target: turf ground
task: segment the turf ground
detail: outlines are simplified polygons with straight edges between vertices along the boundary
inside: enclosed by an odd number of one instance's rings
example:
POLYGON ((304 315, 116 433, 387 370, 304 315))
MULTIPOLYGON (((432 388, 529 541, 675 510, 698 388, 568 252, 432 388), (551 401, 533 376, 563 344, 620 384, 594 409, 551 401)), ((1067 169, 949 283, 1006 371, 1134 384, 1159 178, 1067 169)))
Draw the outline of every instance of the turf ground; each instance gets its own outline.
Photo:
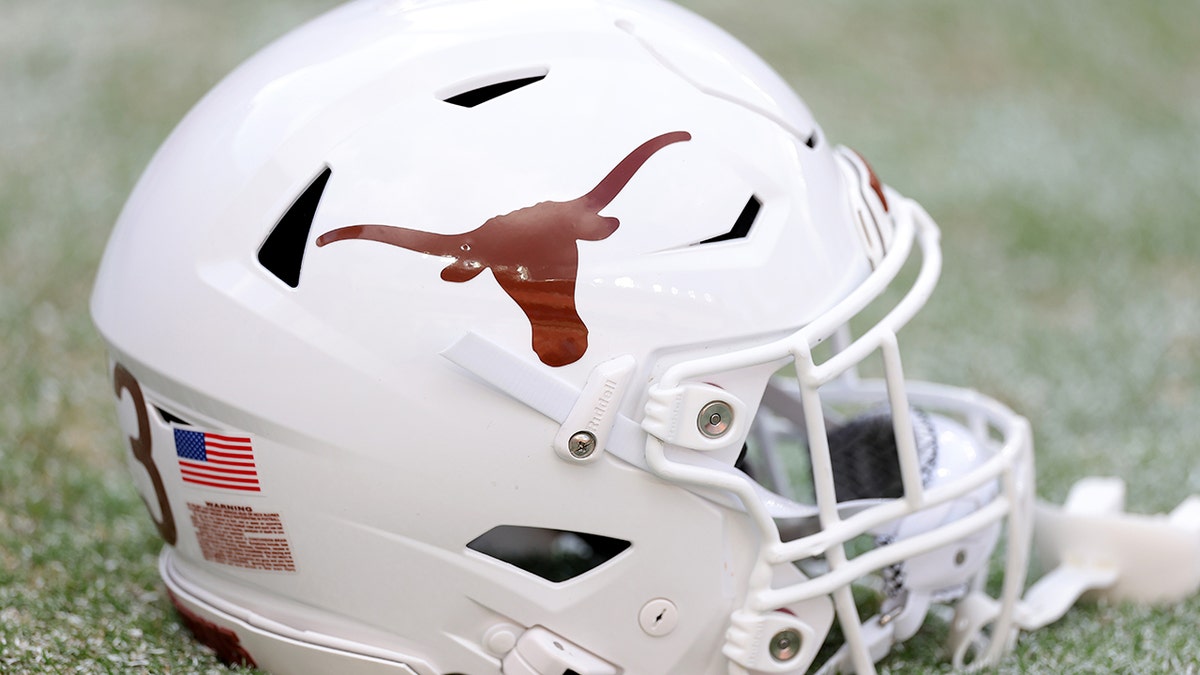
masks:
MULTIPOLYGON (((907 370, 923 378, 966 384, 996 395, 1032 419, 1038 449, 1039 493, 1060 502, 1073 480, 1088 473, 1124 476, 1131 511, 1166 511, 1200 488, 1200 33, 1200 5, 1190 1, 1020 0, 1001 3, 748 1, 691 0, 687 3, 747 41, 799 89, 831 138, 860 149, 886 181, 922 202, 943 226, 946 261, 942 284, 927 309, 903 335, 907 370)), ((115 428, 102 346, 86 314, 92 276, 117 211, 154 149, 190 105, 235 64, 279 34, 331 5, 328 0, 170 2, 143 0, 0 0, 0 672, 222 672, 216 660, 180 630, 155 574, 157 535, 124 470, 126 448, 115 428)), ((1085 604, 1051 627, 1023 639, 999 672, 1180 673, 1200 670, 1200 598, 1172 607, 1085 604)), ((918 639, 883 663, 884 672, 924 672, 940 668, 937 643, 918 639)))

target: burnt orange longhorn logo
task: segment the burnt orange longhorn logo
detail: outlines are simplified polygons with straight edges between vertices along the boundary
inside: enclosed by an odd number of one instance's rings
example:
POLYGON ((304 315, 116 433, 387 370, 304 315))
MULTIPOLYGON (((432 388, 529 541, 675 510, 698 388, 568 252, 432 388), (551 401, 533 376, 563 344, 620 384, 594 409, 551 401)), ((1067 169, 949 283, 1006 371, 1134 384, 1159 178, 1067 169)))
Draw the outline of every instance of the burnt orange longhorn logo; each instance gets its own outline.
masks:
POLYGON ((348 239, 362 239, 380 242, 418 252, 454 259, 442 271, 440 277, 446 282, 467 282, 489 267, 501 288, 520 306, 532 326, 532 347, 543 363, 556 368, 580 360, 588 347, 588 329, 577 312, 574 299, 578 268, 577 240, 600 241, 614 233, 620 224, 617 218, 599 215, 650 157, 669 144, 690 140, 690 133, 677 131, 651 138, 628 154, 589 193, 568 202, 546 201, 491 218, 475 229, 458 234, 439 234, 389 225, 363 224, 337 228, 317 238, 317 246, 348 239))

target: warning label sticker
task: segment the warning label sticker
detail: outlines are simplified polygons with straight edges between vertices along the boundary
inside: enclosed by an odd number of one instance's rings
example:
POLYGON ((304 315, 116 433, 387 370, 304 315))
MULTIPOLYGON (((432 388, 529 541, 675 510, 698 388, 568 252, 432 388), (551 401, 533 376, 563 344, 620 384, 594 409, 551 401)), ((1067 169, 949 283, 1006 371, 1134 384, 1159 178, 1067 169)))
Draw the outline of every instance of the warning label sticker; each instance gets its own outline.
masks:
POLYGON ((192 525, 195 529, 204 558, 210 561, 250 569, 274 571, 295 571, 295 564, 279 513, 257 512, 251 507, 217 503, 207 501, 202 504, 188 502, 192 525))

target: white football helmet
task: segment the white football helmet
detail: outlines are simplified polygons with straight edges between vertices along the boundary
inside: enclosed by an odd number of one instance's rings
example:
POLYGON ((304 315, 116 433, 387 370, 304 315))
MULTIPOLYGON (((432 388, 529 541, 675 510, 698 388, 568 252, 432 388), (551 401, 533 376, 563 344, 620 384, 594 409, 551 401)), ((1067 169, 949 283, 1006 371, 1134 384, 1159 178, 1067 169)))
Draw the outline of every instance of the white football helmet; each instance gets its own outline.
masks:
POLYGON ((100 267, 91 309, 111 352, 115 392, 136 481, 164 538, 161 573, 184 622, 222 657, 277 672, 549 675, 864 672, 928 620, 949 621, 953 658, 990 662, 1010 647, 1028 552, 1033 487, 1031 438, 1025 420, 977 392, 904 380, 896 333, 923 305, 939 275, 938 228, 918 205, 881 184, 863 159, 831 143, 781 78, 728 34, 678 7, 655 0, 363 0, 335 10, 286 36, 237 69, 191 111, 154 157, 120 217, 100 267), (885 293, 911 258, 916 280, 901 293, 885 293))

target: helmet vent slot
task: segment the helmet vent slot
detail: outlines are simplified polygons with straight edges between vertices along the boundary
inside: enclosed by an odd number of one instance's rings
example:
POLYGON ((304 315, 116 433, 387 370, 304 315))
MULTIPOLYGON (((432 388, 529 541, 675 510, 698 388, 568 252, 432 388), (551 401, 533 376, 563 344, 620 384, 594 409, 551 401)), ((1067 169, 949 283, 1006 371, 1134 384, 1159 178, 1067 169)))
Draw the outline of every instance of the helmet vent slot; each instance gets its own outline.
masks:
POLYGON ((705 244, 746 238, 761 209, 762 201, 755 195, 751 195, 730 230, 723 234, 698 242, 700 244, 705 244))
POLYGON ((514 78, 475 87, 466 91, 442 98, 445 102, 462 107, 471 108, 537 82, 545 78, 548 71, 543 70, 540 74, 514 78))
POLYGON ((332 169, 325 167, 323 171, 314 179, 281 217, 258 251, 258 261, 264 268, 290 287, 297 288, 307 240, 316 211, 332 169))
POLYGON ((535 527, 513 526, 497 526, 467 544, 467 548, 518 568, 552 582, 559 583, 578 577, 604 564, 630 547, 629 541, 593 534, 535 527))
POLYGON ((191 423, 157 406, 153 407, 163 421, 163 422, 169 425, 174 424, 178 426, 195 426, 191 423))

